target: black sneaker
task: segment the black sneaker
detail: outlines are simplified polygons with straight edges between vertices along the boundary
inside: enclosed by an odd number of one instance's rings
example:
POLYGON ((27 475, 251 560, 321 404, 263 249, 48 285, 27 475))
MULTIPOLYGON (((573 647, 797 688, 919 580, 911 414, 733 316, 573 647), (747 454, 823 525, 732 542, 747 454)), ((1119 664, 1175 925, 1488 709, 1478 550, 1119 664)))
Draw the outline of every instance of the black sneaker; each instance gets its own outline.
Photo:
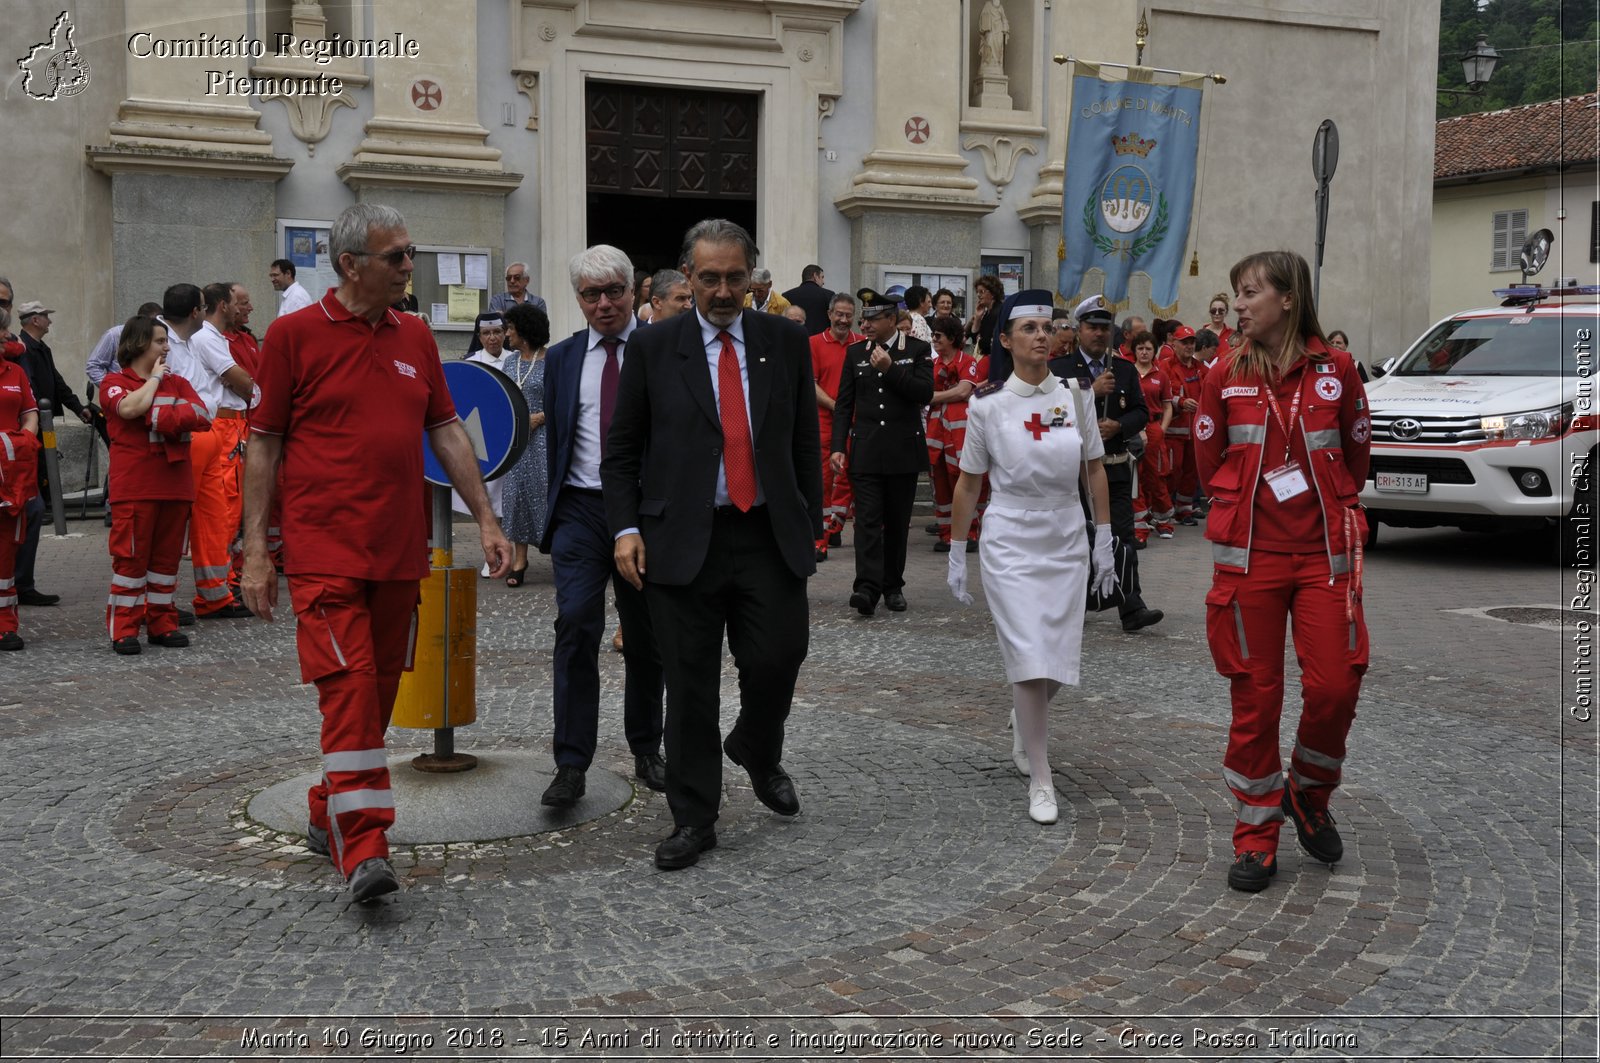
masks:
POLYGON ((194 613, 188 610, 178 609, 177 611, 179 627, 185 627, 194 626, 196 621, 196 617, 194 613))
POLYGON ((1282 806, 1285 816, 1294 822, 1299 842, 1304 851, 1318 861, 1332 865, 1343 857, 1343 844, 1331 814, 1327 809, 1314 807, 1292 783, 1286 783, 1283 791, 1282 806))
POLYGON ((1236 854, 1228 873, 1228 883, 1231 888, 1245 892, 1260 892, 1266 888, 1277 871, 1275 854, 1256 851, 1243 851, 1236 854))
POLYGON ((113 651, 119 655, 138 655, 143 651, 137 635, 121 637, 112 641, 113 651))
POLYGON ((181 648, 190 646, 190 640, 188 636, 178 631, 173 631, 158 635, 149 635, 147 640, 150 645, 171 648, 181 648))
POLYGON ((836 529, 828 537, 828 545, 835 547, 842 546, 842 531, 836 529))
POLYGON ((364 860, 350 877, 350 889, 353 899, 360 903, 368 903, 384 895, 397 891, 401 887, 398 878, 390 862, 386 858, 376 857, 364 860))
POLYGON ((24 649, 24 641, 16 631, 10 631, 0 635, 0 651, 19 651, 24 649))
POLYGON ((558 766, 554 779, 542 795, 541 802, 544 806, 563 809, 573 807, 586 791, 585 771, 574 766, 558 766))
POLYGON ((971 554, 977 553, 979 549, 979 540, 973 539, 969 539, 966 544, 966 553, 971 554))
POLYGON ((949 553, 951 550, 951 542, 942 540, 935 543, 933 547, 933 552, 938 553, 949 553))
POLYGON ((240 619, 254 616, 253 612, 241 603, 235 601, 215 611, 199 614, 198 618, 207 620, 222 619, 240 619))

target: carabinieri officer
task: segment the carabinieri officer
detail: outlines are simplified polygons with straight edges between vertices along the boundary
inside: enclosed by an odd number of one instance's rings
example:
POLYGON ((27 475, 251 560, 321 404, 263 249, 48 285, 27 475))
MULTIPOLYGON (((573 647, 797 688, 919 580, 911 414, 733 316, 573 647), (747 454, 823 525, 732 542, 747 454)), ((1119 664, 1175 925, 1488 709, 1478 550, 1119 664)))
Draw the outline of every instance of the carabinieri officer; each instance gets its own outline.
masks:
POLYGON ((908 608, 903 592, 907 539, 917 481, 928 461, 922 411, 934 394, 930 344, 897 332, 896 302, 868 287, 857 291, 866 339, 847 348, 834 410, 830 461, 838 472, 845 468, 848 444, 848 469, 856 504, 856 576, 849 604, 865 617, 873 614, 880 596, 892 612, 908 608))

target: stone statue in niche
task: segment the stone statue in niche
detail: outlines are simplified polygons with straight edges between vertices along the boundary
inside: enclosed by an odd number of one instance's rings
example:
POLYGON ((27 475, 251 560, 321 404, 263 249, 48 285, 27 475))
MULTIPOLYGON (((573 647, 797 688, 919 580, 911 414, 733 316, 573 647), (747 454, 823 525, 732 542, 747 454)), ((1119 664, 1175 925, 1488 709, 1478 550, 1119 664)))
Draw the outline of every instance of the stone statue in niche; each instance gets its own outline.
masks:
POLYGON ((1000 0, 987 0, 979 16, 978 37, 978 73, 973 84, 974 105, 978 107, 1011 110, 1013 105, 1009 90, 1009 82, 1004 67, 1004 57, 1010 34, 1009 21, 1000 0))
POLYGON ((980 14, 979 31, 979 70, 981 75, 997 75, 1004 79, 1004 52, 1009 40, 1010 30, 1008 19, 999 0, 988 0, 980 14))

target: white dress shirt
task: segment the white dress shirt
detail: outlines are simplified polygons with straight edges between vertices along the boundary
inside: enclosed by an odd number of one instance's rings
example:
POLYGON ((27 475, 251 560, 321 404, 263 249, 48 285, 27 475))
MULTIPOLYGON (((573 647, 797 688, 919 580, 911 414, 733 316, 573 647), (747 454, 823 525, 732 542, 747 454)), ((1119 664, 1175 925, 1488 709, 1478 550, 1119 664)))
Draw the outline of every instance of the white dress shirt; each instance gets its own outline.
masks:
POLYGON ((278 317, 283 317, 298 310, 311 305, 315 302, 303 286, 295 281, 281 292, 281 300, 278 317))
MULTIPOLYGON (((705 348, 714 397, 720 415, 721 405, 719 366, 722 346, 719 333, 725 330, 731 338, 738 360, 747 426, 750 435, 753 466, 754 462, 754 435, 750 409, 749 378, 741 315, 724 329, 708 321, 696 308, 696 314, 705 348)), ((724 452, 723 459, 719 461, 715 500, 717 506, 729 505, 731 501, 727 488, 724 452)), ((758 469, 756 472, 756 505, 764 504, 765 500, 758 469)))
MULTIPOLYGON (((601 382, 607 355, 600 342, 605 338, 591 327, 588 331, 589 344, 585 354, 580 378, 577 415, 574 431, 572 460, 566 482, 570 486, 593 489, 601 489, 599 469, 601 457, 600 415, 601 382)), ((618 337, 618 375, 626 357, 626 343, 637 325, 637 320, 630 315, 628 323, 618 337)))
POLYGON ((206 405, 209 416, 214 419, 219 408, 244 410, 248 403, 229 390, 222 380, 222 375, 235 365, 226 338, 207 320, 187 343, 180 343, 176 332, 169 332, 170 347, 167 359, 169 370, 176 373, 190 384, 206 405))

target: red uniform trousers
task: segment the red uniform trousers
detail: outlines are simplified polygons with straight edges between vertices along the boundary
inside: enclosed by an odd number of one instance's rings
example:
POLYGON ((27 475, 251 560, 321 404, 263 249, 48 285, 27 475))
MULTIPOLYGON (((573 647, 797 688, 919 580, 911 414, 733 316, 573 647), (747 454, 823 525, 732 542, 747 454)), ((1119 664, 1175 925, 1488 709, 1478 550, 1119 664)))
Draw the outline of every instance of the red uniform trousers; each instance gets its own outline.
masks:
POLYGON ((15 565, 18 550, 26 536, 26 518, 23 513, 0 509, 0 634, 18 631, 18 600, 15 585, 15 565))
POLYGON ((1235 851, 1276 852, 1280 824, 1283 777, 1278 728, 1284 701, 1283 648, 1287 623, 1292 616, 1295 650, 1302 672, 1302 709, 1289 769, 1290 779, 1314 807, 1324 808, 1339 781, 1362 679, 1368 663, 1368 639, 1361 603, 1348 595, 1351 575, 1344 573, 1332 578, 1326 553, 1273 553, 1257 549, 1250 552, 1248 574, 1218 569, 1206 598, 1208 640, 1217 671, 1231 681, 1232 721, 1224 763, 1224 777, 1234 797, 1237 819, 1233 837, 1235 851))
POLYGON ((193 604, 196 614, 210 614, 233 604, 233 596, 228 586, 232 546, 238 534, 241 515, 240 473, 242 466, 239 449, 246 430, 246 421, 234 411, 219 409, 210 432, 195 433, 189 446, 196 491, 190 523, 190 553, 196 590, 193 604))
POLYGON ((848 460, 845 470, 835 473, 829 460, 832 434, 832 420, 828 412, 819 408, 819 425, 821 445, 823 524, 823 537, 816 543, 817 549, 826 549, 829 537, 841 531, 846 521, 853 519, 853 497, 848 474, 848 460))
MULTIPOLYGON (((940 542, 949 543, 952 537, 951 526, 954 488, 960 474, 959 461, 965 435, 965 427, 947 428, 931 417, 927 434, 930 475, 934 504, 934 513, 940 542)), ((967 537, 968 541, 978 542, 981 526, 981 512, 975 512, 967 537)), ((985 475, 981 503, 987 505, 988 483, 985 475)))
POLYGON ((1189 428, 1169 429, 1165 436, 1165 448, 1168 454, 1165 476, 1165 486, 1174 509, 1176 518, 1181 521, 1193 516, 1198 487, 1198 474, 1195 453, 1189 428))
POLYGON ((1137 491, 1132 501, 1136 539, 1141 542, 1147 541, 1152 529, 1171 533, 1173 529, 1173 503, 1168 491, 1166 478, 1171 458, 1164 434, 1158 429, 1146 427, 1147 446, 1137 465, 1137 491))
POLYGON ((185 500, 118 500, 112 508, 112 527, 108 543, 113 572, 108 598, 107 624, 111 640, 139 636, 142 627, 152 637, 176 631, 180 623, 174 599, 181 559, 184 533, 192 504, 185 500))
POLYGON ((389 855, 385 832, 395 820, 384 741, 403 670, 408 669, 414 642, 414 620, 420 592, 418 580, 372 581, 325 575, 290 575, 288 584, 297 620, 297 642, 302 681, 317 684, 322 722, 323 779, 308 791, 310 824, 330 832, 330 856, 346 878, 366 859, 389 855))

